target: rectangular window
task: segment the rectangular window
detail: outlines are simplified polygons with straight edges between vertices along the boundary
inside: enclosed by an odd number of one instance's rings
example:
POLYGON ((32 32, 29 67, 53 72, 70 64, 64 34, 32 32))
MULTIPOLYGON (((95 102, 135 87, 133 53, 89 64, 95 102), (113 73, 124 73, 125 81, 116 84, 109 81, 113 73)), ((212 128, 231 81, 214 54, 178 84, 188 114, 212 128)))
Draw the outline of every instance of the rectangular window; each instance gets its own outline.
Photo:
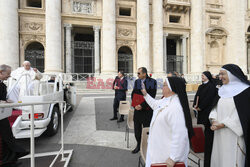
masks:
POLYGON ((181 17, 182 16, 178 16, 170 15, 169 18, 169 22, 172 23, 180 23, 181 17))
POLYGON ((120 7, 119 10, 119 15, 122 16, 131 16, 131 8, 126 8, 120 7))
POLYGON ((42 0, 27 0, 26 3, 27 1, 26 5, 27 3, 27 7, 33 7, 38 8, 42 8, 42 0))

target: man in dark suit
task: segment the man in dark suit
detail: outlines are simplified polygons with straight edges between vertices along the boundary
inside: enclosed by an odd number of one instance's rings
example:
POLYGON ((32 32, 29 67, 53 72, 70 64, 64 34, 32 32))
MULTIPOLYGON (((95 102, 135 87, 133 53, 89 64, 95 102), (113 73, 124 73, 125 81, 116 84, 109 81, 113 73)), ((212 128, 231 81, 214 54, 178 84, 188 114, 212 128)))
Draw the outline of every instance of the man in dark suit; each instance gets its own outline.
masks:
MULTIPOLYGON (((141 136, 142 130, 142 126, 145 127, 149 127, 153 113, 153 111, 148 104, 145 101, 140 104, 136 106, 135 105, 134 118, 134 129, 135 137, 137 141, 137 145, 135 149, 131 152, 133 153, 136 153, 140 151, 141 136)), ((142 67, 138 69, 138 79, 135 81, 133 90, 131 95, 132 101, 133 103, 133 95, 135 94, 142 95, 141 88, 142 90, 142 83, 144 83, 145 87, 146 90, 151 97, 155 98, 157 90, 157 81, 154 79, 149 77, 147 73, 147 69, 144 67, 142 67)))
MULTIPOLYGON (((113 104, 113 118, 109 119, 112 121, 112 120, 116 120, 118 119, 117 114, 118 110, 117 110, 119 107, 120 101, 126 100, 126 94, 128 83, 123 71, 119 71, 117 76, 116 77, 113 83, 113 90, 115 90, 115 96, 113 104)), ((120 119, 116 122, 123 122, 124 120, 124 115, 121 115, 120 119)))
MULTIPOLYGON (((19 158, 28 154, 24 149, 17 145, 16 144, 15 139, 12 133, 8 118, 3 118, 5 119, 0 120, 0 164, 1 167, 16 167, 17 165, 16 163, 18 158, 19 158)), ((11 67, 7 65, 0 65, 0 100, 5 102, 7 101, 6 97, 7 93, 7 89, 5 83, 4 85, 3 81, 8 79, 10 76, 11 71, 11 67)))

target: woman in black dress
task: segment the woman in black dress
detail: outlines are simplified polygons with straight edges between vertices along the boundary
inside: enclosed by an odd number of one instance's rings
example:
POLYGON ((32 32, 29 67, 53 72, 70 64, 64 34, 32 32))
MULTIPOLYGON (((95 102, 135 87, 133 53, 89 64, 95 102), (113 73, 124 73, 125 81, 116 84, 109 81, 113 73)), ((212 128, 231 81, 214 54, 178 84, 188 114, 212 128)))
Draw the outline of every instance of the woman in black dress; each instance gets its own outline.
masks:
POLYGON ((195 96, 193 106, 198 112, 197 124, 202 124, 206 127, 204 132, 205 136, 205 152, 204 163, 204 167, 210 167, 210 163, 212 148, 213 141, 213 137, 214 133, 213 132, 210 128, 211 125, 208 117, 212 109, 214 100, 217 95, 218 92, 215 84, 211 74, 209 71, 204 71, 202 74, 202 83, 199 87, 197 92, 195 96))

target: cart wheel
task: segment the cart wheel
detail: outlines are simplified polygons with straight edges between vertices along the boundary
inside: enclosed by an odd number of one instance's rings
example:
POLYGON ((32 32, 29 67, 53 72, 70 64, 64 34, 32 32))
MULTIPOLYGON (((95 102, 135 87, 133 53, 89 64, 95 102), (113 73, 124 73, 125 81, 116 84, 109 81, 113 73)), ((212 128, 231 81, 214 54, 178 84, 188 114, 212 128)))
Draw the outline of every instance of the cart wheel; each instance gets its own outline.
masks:
POLYGON ((47 136, 54 136, 57 132, 59 128, 59 124, 60 120, 59 111, 58 107, 54 107, 52 111, 51 120, 47 128, 46 133, 47 136))

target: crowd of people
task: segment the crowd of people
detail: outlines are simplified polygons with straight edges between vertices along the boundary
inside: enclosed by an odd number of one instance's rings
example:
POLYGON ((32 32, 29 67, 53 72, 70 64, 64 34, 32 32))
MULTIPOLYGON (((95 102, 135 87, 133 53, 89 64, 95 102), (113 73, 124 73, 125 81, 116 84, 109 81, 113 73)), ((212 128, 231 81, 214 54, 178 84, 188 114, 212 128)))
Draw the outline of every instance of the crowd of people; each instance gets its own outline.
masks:
MULTIPOLYGON (((204 164, 205 167, 246 167, 250 166, 249 158, 250 156, 250 109, 250 82, 244 74, 239 66, 232 64, 225 64, 221 69, 218 75, 213 76, 209 71, 202 72, 202 84, 199 86, 194 99, 193 107, 197 112, 197 124, 204 124, 205 141, 204 164)), ((138 153, 140 150, 142 127, 149 127, 149 132, 146 161, 146 167, 150 167, 153 163, 166 163, 169 167, 173 167, 176 162, 183 162, 187 166, 189 152, 191 139, 194 135, 189 105, 186 90, 186 82, 183 75, 176 72, 169 72, 163 84, 162 93, 163 97, 159 100, 155 99, 157 88, 157 84, 156 80, 149 76, 145 67, 138 68, 138 78, 134 83, 134 87, 131 95, 132 105, 134 108, 134 132, 137 143, 136 147, 131 153, 138 153)), ((126 100, 127 82, 123 81, 125 76, 124 72, 120 71, 114 82, 115 97, 114 102, 114 117, 110 120, 116 120, 119 104, 119 100, 126 100)), ((120 120, 125 121, 123 115, 120 120)))
MULTIPOLYGON (((193 107, 198 113, 197 120, 197 124, 204 124, 205 146, 204 167, 228 167, 232 166, 242 167, 246 167, 250 166, 250 111, 250 82, 244 74, 239 66, 232 64, 225 64, 220 70, 219 75, 215 77, 208 71, 202 72, 202 82, 197 91, 194 100, 193 107)), ((177 73, 168 73, 162 88, 162 97, 159 101, 155 99, 157 91, 157 82, 153 77, 149 75, 145 67, 140 67, 137 72, 138 78, 134 83, 134 87, 131 94, 132 105, 134 108, 134 133, 137 144, 132 153, 136 155, 140 150, 142 131, 142 127, 149 127, 149 132, 146 162, 146 167, 150 167, 153 163, 166 163, 168 167, 172 167, 178 162, 182 162, 187 166, 191 140, 194 135, 189 103, 186 91, 186 82, 183 76, 177 73)), ((7 118, 0 120, 0 166, 16 166, 17 159, 29 153, 21 147, 17 145, 7 118)), ((31 68, 31 64, 25 60, 23 67, 19 68, 11 73, 11 67, 7 65, 0 65, 0 99, 2 103, 10 102, 10 95, 7 99, 7 89, 3 81, 8 79, 10 76, 18 78, 23 74, 27 73, 31 76, 30 80, 37 80, 41 79, 41 74, 37 69, 31 68)), ((118 76, 114 79, 113 88, 115 91, 115 96, 113 104, 113 116, 110 120, 116 120, 119 122, 124 122, 124 114, 119 119, 117 114, 120 101, 126 100, 126 96, 128 88, 128 83, 125 75, 123 71, 119 71, 118 76)), ((28 89, 19 87, 22 96, 26 90, 21 91, 21 89, 28 89)), ((28 82, 24 80, 20 82, 28 82)))

